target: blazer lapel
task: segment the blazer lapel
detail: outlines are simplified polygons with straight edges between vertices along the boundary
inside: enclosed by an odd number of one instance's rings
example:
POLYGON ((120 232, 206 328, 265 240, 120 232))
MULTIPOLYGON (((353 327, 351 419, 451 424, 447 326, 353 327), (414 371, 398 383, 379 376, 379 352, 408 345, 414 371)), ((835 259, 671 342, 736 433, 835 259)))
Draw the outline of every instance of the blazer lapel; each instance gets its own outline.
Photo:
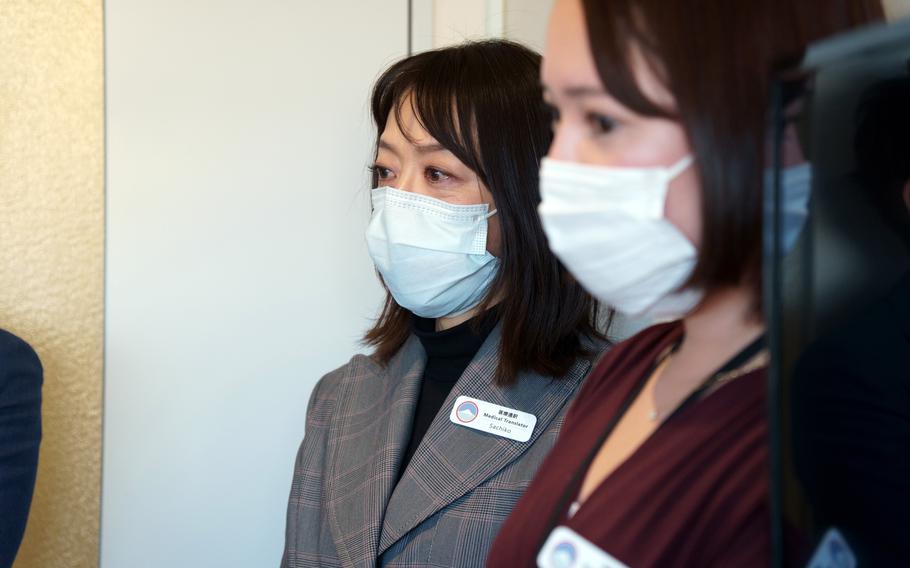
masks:
POLYGON ((417 339, 412 336, 384 369, 367 358, 359 359, 359 364, 353 365, 343 391, 339 393, 335 419, 328 437, 326 499, 329 523, 339 555, 345 566, 375 566, 379 536, 385 510, 395 482, 398 467, 409 438, 425 360, 425 354, 417 339))
POLYGON ((379 542, 378 555, 382 553, 426 519, 463 496, 494 475, 524 453, 548 427, 572 394, 591 365, 586 362, 578 362, 564 379, 558 380, 534 374, 522 374, 516 384, 506 389, 493 385, 492 381, 498 360, 500 329, 497 325, 452 390, 414 454, 389 500, 379 542), (462 395, 534 414, 538 420, 530 439, 524 443, 455 425, 448 419, 455 400, 462 395))

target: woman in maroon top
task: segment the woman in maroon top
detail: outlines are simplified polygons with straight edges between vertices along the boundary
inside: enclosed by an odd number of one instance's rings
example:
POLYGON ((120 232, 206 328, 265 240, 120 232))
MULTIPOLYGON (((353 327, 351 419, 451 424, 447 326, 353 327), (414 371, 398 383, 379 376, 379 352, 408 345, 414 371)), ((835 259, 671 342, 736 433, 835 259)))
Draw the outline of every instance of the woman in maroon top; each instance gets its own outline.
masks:
POLYGON ((592 373, 568 414, 560 438, 497 537, 487 561, 489 566, 699 566, 767 566, 771 560, 765 401, 766 355, 760 299, 763 142, 771 65, 782 58, 798 56, 810 41, 882 15, 875 0, 753 0, 746 2, 718 0, 557 0, 549 27, 542 76, 545 98, 554 111, 554 140, 541 170, 541 217, 552 250, 588 290, 621 313, 662 321, 611 350, 592 373))

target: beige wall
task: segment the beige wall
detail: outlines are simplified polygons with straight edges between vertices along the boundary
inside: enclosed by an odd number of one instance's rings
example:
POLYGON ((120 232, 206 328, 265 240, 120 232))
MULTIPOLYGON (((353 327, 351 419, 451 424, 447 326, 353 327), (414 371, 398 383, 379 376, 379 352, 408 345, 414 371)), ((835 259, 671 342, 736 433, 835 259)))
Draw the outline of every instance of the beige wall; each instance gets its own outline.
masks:
POLYGON ((44 404, 44 431, 37 486, 25 539, 16 564, 17 568, 88 567, 97 565, 98 548, 101 432, 103 280, 103 34, 102 0, 1 0, 0 5, 0 268, 0 324, 33 344, 45 367, 44 404))

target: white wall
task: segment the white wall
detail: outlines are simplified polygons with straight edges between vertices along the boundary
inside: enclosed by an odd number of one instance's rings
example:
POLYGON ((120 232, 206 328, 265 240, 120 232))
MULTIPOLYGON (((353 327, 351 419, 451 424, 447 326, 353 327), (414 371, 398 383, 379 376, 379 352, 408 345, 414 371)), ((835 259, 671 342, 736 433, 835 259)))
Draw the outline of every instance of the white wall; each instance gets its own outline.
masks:
POLYGON ((546 26, 554 0, 414 0, 412 38, 415 52, 459 43, 467 39, 479 39, 487 37, 505 37, 522 43, 538 51, 543 51, 546 26))
POLYGON ((433 0, 427 3, 433 6, 433 41, 435 48, 459 43, 467 39, 477 39, 482 37, 499 36, 499 30, 491 30, 488 21, 487 5, 498 3, 494 0, 433 0))
POLYGON ((503 4, 503 24, 505 36, 529 46, 538 51, 543 52, 547 24, 555 0, 501 0, 503 4))
POLYGON ((883 4, 886 11, 886 14, 889 20, 898 20, 910 16, 910 0, 883 0, 883 4))
POLYGON ((384 66, 407 50, 405 1, 309 0, 107 0, 106 7, 108 174, 107 199, 106 354, 102 530, 103 568, 249 567, 278 565, 284 537, 284 517, 295 452, 303 434, 305 405, 315 380, 350 357, 382 298, 361 237, 369 216, 367 172, 373 135, 367 114, 369 86, 384 66))

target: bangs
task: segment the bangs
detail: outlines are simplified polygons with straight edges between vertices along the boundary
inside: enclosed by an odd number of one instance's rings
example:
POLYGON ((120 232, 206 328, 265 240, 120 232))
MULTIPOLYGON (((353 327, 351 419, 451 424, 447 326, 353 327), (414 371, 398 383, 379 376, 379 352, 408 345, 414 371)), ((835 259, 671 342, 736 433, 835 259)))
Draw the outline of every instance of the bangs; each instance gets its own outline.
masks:
MULTIPOLYGON (((373 115, 379 135, 385 129, 389 115, 393 113, 398 124, 402 126, 402 110, 407 103, 419 125, 441 145, 479 176, 483 182, 487 182, 477 140, 476 115, 476 104, 484 81, 494 81, 493 77, 477 76, 477 65, 470 66, 466 59, 470 54, 454 50, 445 52, 427 52, 414 57, 423 57, 427 60, 421 65, 415 65, 398 73, 389 73, 378 82, 373 98, 373 115), (465 72, 473 67, 474 73, 465 72)), ((402 128, 401 132, 408 141, 415 142, 413 135, 402 128)))
POLYGON ((675 112, 661 106, 649 98, 640 88, 634 69, 636 51, 668 91, 673 92, 661 62, 659 47, 647 32, 644 20, 635 10, 629 0, 582 1, 586 30, 589 38, 597 38, 596 49, 591 45, 591 51, 599 77, 609 95, 626 107, 639 115, 666 118, 676 118, 675 112))

